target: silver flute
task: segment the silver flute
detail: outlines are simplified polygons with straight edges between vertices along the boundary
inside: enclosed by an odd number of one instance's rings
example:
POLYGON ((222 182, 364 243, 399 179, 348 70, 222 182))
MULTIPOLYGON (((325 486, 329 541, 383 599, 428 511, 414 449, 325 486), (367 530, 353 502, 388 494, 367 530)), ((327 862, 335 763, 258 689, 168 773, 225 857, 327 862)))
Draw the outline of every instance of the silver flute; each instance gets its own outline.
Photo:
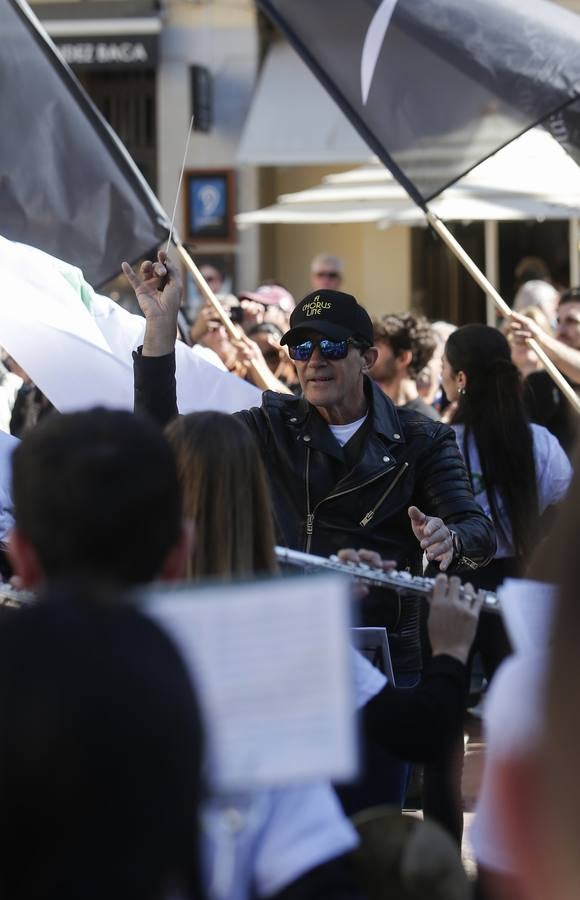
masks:
MULTIPOLYGON (((336 556, 324 557, 308 554, 285 547, 276 546, 275 550, 278 563, 300 568, 306 572, 325 570, 347 575, 365 584, 389 589, 402 596, 431 595, 435 584, 434 578, 414 576, 407 572, 394 570, 385 572, 363 563, 345 562, 336 556)), ((495 593, 484 590, 475 593, 483 598, 483 610, 500 613, 499 599, 495 593)), ((473 594, 460 587, 460 597, 465 600, 473 598, 473 594)))

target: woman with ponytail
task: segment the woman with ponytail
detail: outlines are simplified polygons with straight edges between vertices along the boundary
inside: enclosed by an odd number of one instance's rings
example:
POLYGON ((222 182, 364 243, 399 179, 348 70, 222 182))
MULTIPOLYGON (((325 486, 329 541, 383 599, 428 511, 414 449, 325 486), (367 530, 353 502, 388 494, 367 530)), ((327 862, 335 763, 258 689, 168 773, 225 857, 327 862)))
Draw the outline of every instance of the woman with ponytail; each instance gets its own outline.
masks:
MULTIPOLYGON (((495 559, 486 567, 469 575, 475 586, 494 590, 507 577, 519 577, 534 545, 541 536, 541 518, 547 509, 560 501, 566 492, 572 473, 568 459, 555 437, 543 427, 529 422, 524 409, 520 373, 512 362, 509 342, 499 331, 486 325, 472 324, 458 329, 448 338, 443 361, 442 382, 449 401, 457 401, 457 408, 451 423, 455 430, 459 447, 464 457, 476 499, 493 522, 497 533, 497 549, 495 559)), ((505 654, 504 649, 498 645, 483 663, 489 678, 505 654)))
MULTIPOLYGON (((480 324, 473 324, 459 328, 448 337, 443 357, 442 384, 449 401, 457 406, 450 423, 455 431, 459 448, 463 455, 476 499, 493 522, 497 535, 496 557, 485 567, 468 574, 475 587, 495 590, 505 578, 520 576, 534 544, 541 536, 541 515, 565 495, 572 473, 568 459, 555 437, 542 426, 529 423, 523 406, 521 376, 512 361, 509 343, 499 330, 480 324)), ((423 808, 425 814, 447 823, 459 840, 462 832, 461 778, 463 754, 463 731, 457 735, 456 747, 444 758, 423 768, 423 808)), ((511 647, 500 616, 482 615, 479 621, 471 656, 478 650, 488 684, 504 658, 510 654, 511 647)))

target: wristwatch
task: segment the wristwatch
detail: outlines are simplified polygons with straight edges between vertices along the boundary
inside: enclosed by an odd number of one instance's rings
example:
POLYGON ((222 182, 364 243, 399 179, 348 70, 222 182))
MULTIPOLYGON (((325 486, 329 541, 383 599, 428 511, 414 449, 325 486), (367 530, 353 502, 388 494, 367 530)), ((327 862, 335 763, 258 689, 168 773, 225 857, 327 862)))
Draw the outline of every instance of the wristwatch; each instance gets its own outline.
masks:
POLYGON ((463 551, 461 539, 457 533, 451 529, 448 530, 452 540, 453 554, 451 563, 474 570, 480 567, 477 563, 467 557, 463 556, 463 551))
POLYGON ((461 557, 462 547, 460 538, 458 534, 453 530, 449 528, 449 533, 451 537, 452 541, 453 554, 452 563, 456 561, 461 557))

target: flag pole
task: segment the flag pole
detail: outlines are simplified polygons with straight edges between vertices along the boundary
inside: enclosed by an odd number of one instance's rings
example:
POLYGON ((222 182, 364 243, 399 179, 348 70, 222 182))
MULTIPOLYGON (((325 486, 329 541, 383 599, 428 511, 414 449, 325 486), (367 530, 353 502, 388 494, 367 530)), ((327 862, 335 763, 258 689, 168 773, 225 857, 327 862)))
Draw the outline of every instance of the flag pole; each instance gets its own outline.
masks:
MULTIPOLYGON (((245 335, 241 329, 234 323, 210 287, 191 256, 175 233, 172 234, 172 241, 182 261, 189 271, 199 291, 203 297, 213 308, 217 316, 224 326, 230 338, 235 341, 241 341, 245 335)), ((264 390, 270 390, 291 393, 273 374, 263 358, 256 360, 252 360, 250 364, 259 382, 257 386, 264 390)))
MULTIPOLYGON (((480 270, 439 217, 430 210, 425 209, 426 218, 433 229, 483 290, 491 298, 501 315, 506 318, 510 317, 512 311, 500 295, 496 289, 480 270)), ((580 399, 559 370, 535 339, 529 337, 526 342, 543 364, 551 378, 573 406, 576 412, 580 414, 580 399)))
MULTIPOLYGON (((181 189, 194 122, 194 117, 192 114, 187 133, 182 163, 178 181, 173 211, 165 251, 166 256, 171 242, 173 243, 180 257, 189 270, 198 289, 206 301, 211 304, 217 316, 224 326, 231 339, 238 342, 243 340, 244 334, 232 321, 230 317, 211 289, 191 256, 181 242, 174 227, 181 189)), ((291 392, 273 375, 262 356, 249 362, 256 378, 257 386, 264 390, 270 389, 279 392, 291 392)))

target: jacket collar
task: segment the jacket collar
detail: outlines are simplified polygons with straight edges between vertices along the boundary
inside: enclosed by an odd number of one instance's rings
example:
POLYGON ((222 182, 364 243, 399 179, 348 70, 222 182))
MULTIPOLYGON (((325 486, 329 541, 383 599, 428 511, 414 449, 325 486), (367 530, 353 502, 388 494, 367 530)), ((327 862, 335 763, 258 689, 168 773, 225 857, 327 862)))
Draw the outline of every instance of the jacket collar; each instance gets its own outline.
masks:
POLYGON ((339 461, 344 463, 344 455, 343 450, 331 431, 326 422, 315 407, 305 401, 305 404, 308 408, 308 414, 306 418, 302 429, 301 436, 304 443, 333 457, 339 461))
MULTIPOLYGON (((342 449, 325 422, 316 409, 302 397, 290 405, 286 412, 287 424, 296 431, 297 439, 305 445, 325 452, 340 461, 344 460, 342 449)), ((389 443, 405 444, 404 434, 394 403, 375 384, 370 378, 365 377, 364 388, 372 421, 372 432, 382 435, 389 443)))
POLYGON ((344 456, 341 448, 324 420, 315 408, 302 397, 287 401, 285 405, 283 416, 287 427, 294 432, 297 441, 307 447, 319 450, 334 457, 339 461, 344 462, 344 456))
POLYGON ((394 403, 370 378, 365 376, 364 390, 372 413, 372 430, 376 433, 383 435, 388 441, 397 444, 405 444, 405 435, 394 403))

